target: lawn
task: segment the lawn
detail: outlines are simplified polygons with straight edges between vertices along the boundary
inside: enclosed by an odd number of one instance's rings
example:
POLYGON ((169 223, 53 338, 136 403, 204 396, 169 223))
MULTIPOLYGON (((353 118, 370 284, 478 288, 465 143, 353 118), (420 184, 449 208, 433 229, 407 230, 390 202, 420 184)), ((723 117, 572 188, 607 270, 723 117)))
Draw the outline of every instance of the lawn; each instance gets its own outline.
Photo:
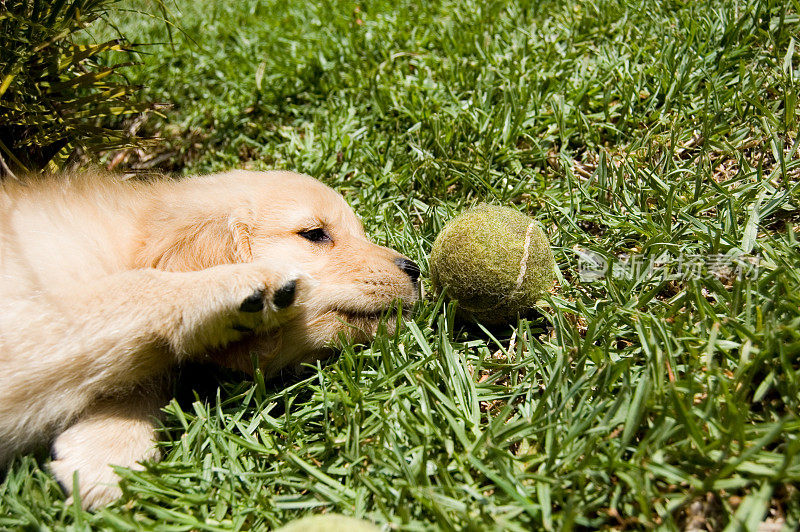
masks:
POLYGON ((396 248, 427 268, 427 255, 441 225, 465 207, 481 202, 512 206, 536 218, 549 233, 559 272, 557 285, 532 318, 492 330, 456 320, 454 306, 429 293, 397 333, 380 335, 370 346, 345 346, 341 356, 298 377, 242 382, 230 374, 187 369, 176 400, 168 406, 161 447, 165 459, 140 471, 122 470, 124 499, 93 514, 65 504, 63 492, 46 472, 47 454, 17 458, 0 486, 0 528, 214 530, 266 529, 313 512, 337 512, 369 519, 393 530, 490 530, 587 529, 794 530, 800 521, 800 170, 798 127, 800 4, 797 0, 642 0, 286 2, 275 0, 168 1, 166 24, 154 3, 121 1, 105 26, 89 27, 90 39, 120 31, 134 42, 159 43, 141 48, 140 65, 126 70, 144 99, 169 104, 142 126, 142 133, 161 136, 158 143, 125 163, 187 174, 231 168, 290 169, 315 175, 347 196, 375 241, 396 248))

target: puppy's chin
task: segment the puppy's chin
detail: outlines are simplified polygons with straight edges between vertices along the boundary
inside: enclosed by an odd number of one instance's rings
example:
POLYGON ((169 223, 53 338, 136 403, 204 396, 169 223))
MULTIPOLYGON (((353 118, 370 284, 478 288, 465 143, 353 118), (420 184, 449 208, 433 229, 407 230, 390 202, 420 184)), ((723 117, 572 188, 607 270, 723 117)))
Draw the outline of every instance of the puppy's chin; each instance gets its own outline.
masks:
POLYGON ((387 309, 370 312, 342 310, 330 310, 312 318, 305 316, 290 321, 278 329, 268 333, 244 339, 212 354, 213 361, 222 366, 247 373, 252 375, 254 356, 263 372, 268 377, 276 375, 285 369, 293 370, 299 368, 302 364, 311 363, 328 358, 338 352, 343 344, 354 343, 367 343, 371 341, 382 326, 388 334, 394 334, 401 322, 399 317, 408 317, 410 310, 404 307, 398 315, 398 307, 394 306, 387 309))
POLYGON ((369 342, 377 333, 382 323, 389 334, 393 334, 397 329, 399 316, 405 317, 409 315, 409 310, 405 307, 398 315, 398 311, 396 307, 371 312, 357 312, 345 310, 338 310, 333 312, 335 319, 341 323, 343 328, 342 331, 349 342, 369 342))

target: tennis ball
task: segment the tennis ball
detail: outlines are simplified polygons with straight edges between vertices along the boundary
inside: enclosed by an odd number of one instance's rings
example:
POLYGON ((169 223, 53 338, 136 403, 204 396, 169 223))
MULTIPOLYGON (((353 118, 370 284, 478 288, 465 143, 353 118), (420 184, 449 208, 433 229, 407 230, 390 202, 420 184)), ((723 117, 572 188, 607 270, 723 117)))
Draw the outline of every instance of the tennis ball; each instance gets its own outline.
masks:
POLYGON ((345 516, 340 514, 318 514, 290 522, 279 529, 275 532, 378 532, 381 530, 377 526, 368 521, 345 516))
POLYGON ((430 257, 430 271, 433 288, 438 292, 445 291, 448 297, 457 301, 460 312, 464 317, 488 324, 507 323, 529 310, 543 294, 551 290, 554 280, 555 261, 547 237, 536 221, 512 208, 486 205, 480 205, 464 212, 446 224, 434 242, 430 257))

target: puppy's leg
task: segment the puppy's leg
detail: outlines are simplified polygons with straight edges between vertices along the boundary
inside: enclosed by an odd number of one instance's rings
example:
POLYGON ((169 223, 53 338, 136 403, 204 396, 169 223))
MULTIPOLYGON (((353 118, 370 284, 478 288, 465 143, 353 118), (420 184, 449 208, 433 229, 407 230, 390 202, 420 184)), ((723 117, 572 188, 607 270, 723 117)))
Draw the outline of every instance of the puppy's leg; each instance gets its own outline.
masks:
POLYGON ((145 351, 149 343, 167 344, 176 361, 192 358, 242 338, 249 333, 266 331, 277 326, 293 314, 291 307, 302 287, 297 275, 276 273, 270 265, 251 264, 223 265, 193 272, 168 272, 151 269, 128 271, 99 280, 90 290, 71 291, 66 313, 80 321, 72 323, 83 329, 96 326, 99 330, 93 337, 106 344, 113 341, 116 347, 132 344, 136 353, 145 351))
POLYGON ((109 276, 84 285, 45 291, 22 298, 6 298, 0 302, 0 461, 55 436, 68 426, 94 401, 162 374, 181 361, 202 356, 254 332, 266 331, 292 316, 295 296, 301 297, 303 286, 296 276, 276 273, 271 266, 251 263, 226 265, 193 272, 167 272, 156 270, 132 270, 109 276))
POLYGON ((166 399, 163 390, 137 389, 123 396, 103 400, 93 404, 85 411, 78 421, 57 437, 52 448, 52 460, 48 467, 67 493, 73 497, 73 475, 77 472, 80 500, 85 509, 95 509, 120 498, 119 478, 110 465, 141 469, 141 461, 157 459, 160 455, 154 445, 155 431, 162 405, 166 399))

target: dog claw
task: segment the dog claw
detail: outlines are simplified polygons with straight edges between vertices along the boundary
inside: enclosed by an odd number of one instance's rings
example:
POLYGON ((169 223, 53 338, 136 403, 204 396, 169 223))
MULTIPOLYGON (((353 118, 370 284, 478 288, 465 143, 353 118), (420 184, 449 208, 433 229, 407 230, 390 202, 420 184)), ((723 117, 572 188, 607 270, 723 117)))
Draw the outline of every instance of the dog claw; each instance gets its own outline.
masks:
POLYGON ((253 313, 262 311, 264 308, 264 294, 263 290, 257 290, 252 294, 245 299, 240 306, 239 311, 247 313, 253 313))
POLYGON ((296 293, 297 281, 293 280, 286 283, 274 292, 273 303, 277 309, 281 309, 285 308, 292 304, 295 298, 296 293))

